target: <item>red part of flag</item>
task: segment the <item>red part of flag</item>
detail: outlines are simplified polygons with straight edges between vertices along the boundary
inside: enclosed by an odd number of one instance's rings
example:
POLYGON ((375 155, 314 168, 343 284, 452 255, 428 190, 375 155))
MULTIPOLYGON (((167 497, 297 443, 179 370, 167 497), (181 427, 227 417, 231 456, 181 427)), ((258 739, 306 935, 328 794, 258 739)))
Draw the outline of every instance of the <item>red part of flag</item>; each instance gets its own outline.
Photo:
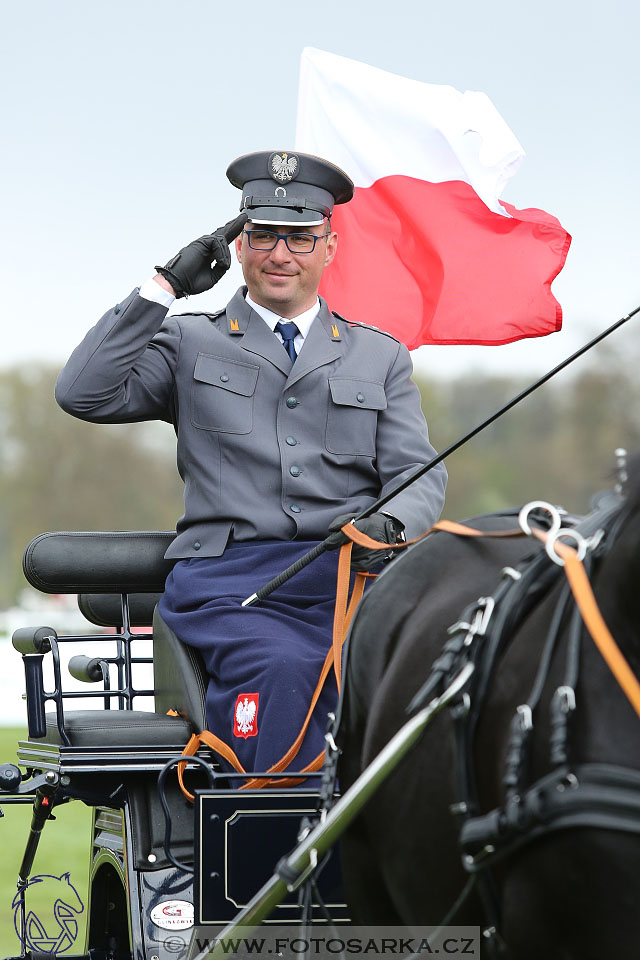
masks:
POLYGON ((338 256, 324 274, 320 291, 331 307, 347 319, 372 324, 391 333, 412 349, 423 344, 502 344, 529 337, 540 337, 560 330, 562 318, 561 307, 551 291, 551 283, 563 267, 572 238, 556 218, 538 209, 519 210, 503 201, 508 217, 490 210, 469 184, 459 180, 434 183, 401 175, 383 177, 368 187, 356 187, 354 200, 333 210, 333 226, 339 235, 338 256))

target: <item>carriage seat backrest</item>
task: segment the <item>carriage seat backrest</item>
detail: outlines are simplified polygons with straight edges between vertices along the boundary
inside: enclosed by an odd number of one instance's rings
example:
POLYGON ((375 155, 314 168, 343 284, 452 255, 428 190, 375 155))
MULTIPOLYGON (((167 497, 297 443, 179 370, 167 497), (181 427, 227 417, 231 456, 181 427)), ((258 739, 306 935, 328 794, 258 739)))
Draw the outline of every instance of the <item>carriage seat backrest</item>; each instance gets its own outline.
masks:
POLYGON ((153 619, 153 645, 154 699, 156 713, 166 713, 170 710, 175 710, 182 716, 189 719, 195 731, 199 733, 206 729, 206 697, 208 678, 202 658, 197 650, 182 643, 162 619, 156 608, 153 619))
POLYGON ((41 534, 32 540, 26 548, 23 559, 23 569, 27 581, 39 591, 50 594, 109 594, 162 593, 166 577, 172 568, 173 562, 165 559, 165 553, 175 536, 173 531, 75 531, 71 532, 49 532, 41 534))

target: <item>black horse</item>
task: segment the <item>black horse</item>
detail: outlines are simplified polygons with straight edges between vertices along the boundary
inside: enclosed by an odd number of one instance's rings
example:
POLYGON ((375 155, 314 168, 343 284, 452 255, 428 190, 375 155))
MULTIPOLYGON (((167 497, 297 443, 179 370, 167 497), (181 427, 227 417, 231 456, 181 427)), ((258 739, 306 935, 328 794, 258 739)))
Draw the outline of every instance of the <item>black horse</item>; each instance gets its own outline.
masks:
MULTIPOLYGON (((483 692, 471 683, 471 700, 459 700, 453 711, 443 711, 372 799, 344 837, 341 855, 351 914, 358 923, 437 924, 448 915, 448 922, 482 926, 487 954, 523 959, 580 960, 638 956, 640 945, 640 774, 640 720, 576 616, 563 572, 532 539, 470 539, 438 531, 394 561, 362 602, 351 632, 341 733, 340 783, 345 789, 407 719, 407 706, 426 679, 446 640, 456 641, 447 631, 474 599, 495 594, 503 568, 519 568, 529 587, 522 589, 510 573, 516 598, 507 614, 495 609, 491 621, 505 619, 506 633, 500 640, 476 636, 470 648, 479 651, 474 677, 480 676, 492 642, 495 656, 483 692), (564 821, 547 803, 573 800, 573 814, 564 821), (464 868, 460 846, 461 829, 470 870, 464 868), (531 728, 523 704, 533 703, 531 728), (504 833, 503 849, 493 841, 504 833), (490 868, 479 872, 484 856, 490 868)), ((605 621, 636 676, 640 669, 640 467, 636 460, 635 481, 621 505, 613 502, 591 521, 588 534, 604 524, 605 534, 586 556, 594 592, 605 621)), ((515 515, 495 515, 468 522, 483 530, 505 530, 518 526, 515 515)))

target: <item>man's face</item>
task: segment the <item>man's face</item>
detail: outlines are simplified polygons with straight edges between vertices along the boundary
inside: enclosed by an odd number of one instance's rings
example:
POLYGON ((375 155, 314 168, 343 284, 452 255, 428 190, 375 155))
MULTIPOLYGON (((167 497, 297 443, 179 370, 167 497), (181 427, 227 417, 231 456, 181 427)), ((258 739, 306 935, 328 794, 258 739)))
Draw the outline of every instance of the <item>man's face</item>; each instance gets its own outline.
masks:
POLYGON ((337 247, 337 233, 328 233, 328 220, 322 224, 309 227, 293 225, 289 226, 247 223, 245 230, 256 229, 284 234, 297 233, 309 233, 320 237, 311 253, 302 254, 290 252, 283 240, 279 240, 274 249, 269 251, 254 250, 249 246, 248 239, 244 232, 235 240, 237 257, 241 264, 249 294, 254 301, 284 318, 294 318, 313 306, 315 302, 322 272, 333 260, 337 247))

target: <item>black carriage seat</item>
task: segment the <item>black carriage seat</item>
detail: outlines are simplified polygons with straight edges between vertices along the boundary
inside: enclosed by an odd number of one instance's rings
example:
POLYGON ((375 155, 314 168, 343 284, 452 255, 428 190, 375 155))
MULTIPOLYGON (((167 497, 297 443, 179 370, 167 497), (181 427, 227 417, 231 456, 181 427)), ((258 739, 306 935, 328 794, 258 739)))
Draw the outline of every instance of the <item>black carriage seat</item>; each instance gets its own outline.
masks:
MULTIPOLYGON (((202 660, 197 651, 182 644, 158 614, 156 606, 172 563, 164 559, 164 554, 175 534, 171 532, 124 531, 120 532, 62 532, 41 534, 27 546, 22 566, 27 580, 40 591, 52 594, 79 594, 79 608, 88 621, 99 626, 118 628, 128 640, 129 631, 141 626, 153 626, 154 712, 131 709, 131 703, 124 704, 128 709, 64 711, 64 730, 72 746, 157 745, 184 746, 192 732, 199 732, 206 727, 205 701, 207 678, 202 660), (179 717, 167 715, 169 710, 177 712, 179 717)), ((29 739, 55 744, 63 744, 55 712, 46 712, 46 735, 29 739)))
MULTIPOLYGON (((54 795, 53 805, 69 800, 82 800, 93 809, 89 905, 89 944, 92 931, 99 930, 97 956, 128 956, 114 950, 111 937, 127 937, 109 917, 129 916, 133 942, 148 942, 148 949, 133 952, 170 957, 157 951, 160 942, 145 920, 158 901, 175 894, 190 901, 196 893, 190 878, 178 875, 165 850, 165 818, 158 792, 158 773, 181 754, 192 733, 206 729, 205 701, 208 679, 198 652, 182 644, 159 616, 156 606, 172 564, 163 558, 174 532, 49 532, 36 537, 25 550, 23 568, 29 584, 48 594, 78 594, 80 610, 90 623, 119 630, 110 636, 62 637, 49 628, 25 628, 14 633, 14 646, 22 653, 25 664, 30 737, 18 745, 18 763, 27 770, 24 781, 35 792, 44 781, 54 795), (51 694, 64 687, 58 654, 64 643, 82 650, 82 640, 91 641, 91 656, 72 657, 69 666, 76 678, 94 681, 89 691, 99 708, 93 710, 72 710, 76 689, 51 704, 51 694), (135 690, 135 661, 151 662, 136 656, 136 645, 146 646, 135 629, 152 625, 154 691, 135 690), (43 690, 42 658, 53 660, 56 691, 43 690), (131 709, 134 696, 154 693, 154 712, 131 709), (117 652, 103 655, 93 651, 108 649, 117 652), (104 674, 109 678, 110 689, 105 689, 104 674)), ((271 870, 272 863, 255 855, 265 829, 278 853, 290 848, 299 831, 301 814, 312 816, 318 800, 314 788, 287 797, 287 789, 242 793, 242 802, 210 750, 200 747, 199 756, 211 766, 207 774, 194 762, 187 761, 189 790, 207 789, 212 802, 227 804, 228 814, 198 820, 200 809, 186 802, 175 775, 165 777, 165 795, 171 815, 171 851, 182 863, 195 863, 195 838, 206 835, 206 867, 200 867, 209 886, 204 901, 213 912, 207 923, 225 923, 237 913, 239 897, 255 893, 256 870, 271 870), (215 819, 224 829, 207 833, 215 819)), ((289 903, 278 915, 287 922, 299 922, 289 903)), ((322 883, 336 884, 337 868, 323 870, 322 883)), ((331 889, 331 900, 341 904, 342 896, 331 889)))
MULTIPOLYGON (((101 809, 121 808, 135 869, 157 870, 169 866, 163 847, 165 823, 157 791, 157 775, 165 764, 180 754, 193 733, 206 728, 205 699, 208 679, 199 652, 182 644, 158 614, 156 608, 172 563, 163 558, 174 532, 61 532, 41 534, 28 545, 23 560, 24 575, 31 585, 48 594, 78 594, 79 608, 88 621, 98 626, 117 628, 117 635, 99 636, 87 634, 86 638, 56 636, 54 630, 20 630, 13 644, 22 652, 25 663, 40 660, 26 669, 36 671, 36 684, 27 677, 27 708, 29 719, 29 739, 18 744, 19 764, 35 771, 53 771, 64 785, 63 796, 83 800, 94 807, 95 849, 100 846, 101 809), (110 698, 110 709, 104 709, 102 672, 91 668, 101 654, 85 659, 85 680, 95 679, 96 709, 71 710, 73 699, 64 696, 58 704, 45 703, 41 677, 43 655, 51 657, 67 642, 82 650, 82 639, 110 647, 110 691, 123 690, 125 695, 110 698), (154 690, 154 711, 134 709, 136 662, 150 662, 136 656, 137 628, 152 626, 154 690), (38 650, 38 634, 53 636, 38 650), (118 663, 113 663, 113 648, 119 644, 118 663), (180 715, 166 715, 170 709, 180 715)), ((184 801, 175 776, 167 778, 166 793, 173 819, 172 846, 175 856, 190 862, 193 857, 193 808, 184 801)), ((191 788, 206 785, 206 779, 197 769, 189 775, 191 788)), ((65 691, 62 671, 59 667, 55 685, 65 691)), ((214 757, 205 751, 206 759, 216 768, 214 757)))

